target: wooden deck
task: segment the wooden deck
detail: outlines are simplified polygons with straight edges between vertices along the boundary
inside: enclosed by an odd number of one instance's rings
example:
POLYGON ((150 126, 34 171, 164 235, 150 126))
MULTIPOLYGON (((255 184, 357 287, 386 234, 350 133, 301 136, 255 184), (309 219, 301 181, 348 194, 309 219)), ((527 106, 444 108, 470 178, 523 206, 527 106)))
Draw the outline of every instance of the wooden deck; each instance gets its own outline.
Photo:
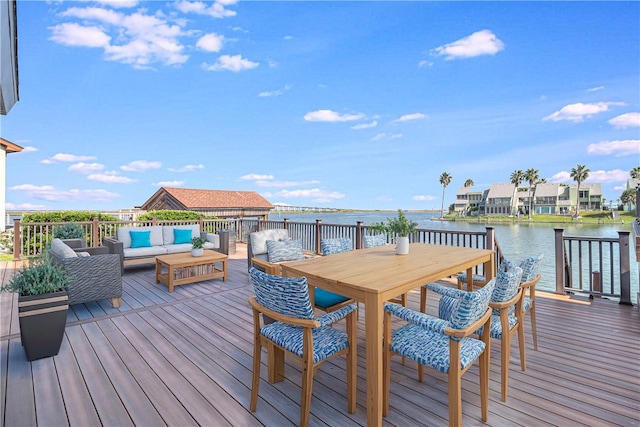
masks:
MULTIPOLYGON (((252 352, 252 316, 246 300, 252 293, 240 247, 238 255, 229 261, 229 281, 217 279, 178 287, 171 295, 164 285, 155 284, 153 266, 128 269, 124 277, 122 307, 114 310, 108 301, 71 306, 64 341, 58 356, 28 363, 20 343, 15 296, 4 294, 0 297, 1 394, 1 426, 124 426, 128 425, 213 426, 296 425, 299 418, 300 368, 289 359, 284 383, 268 384, 264 366, 257 412, 249 412, 252 352)), ((489 417, 487 426, 509 426, 640 425, 640 312, 637 307, 622 306, 606 300, 575 300, 543 293, 537 300, 539 351, 534 351, 527 322, 527 370, 521 372, 516 344, 512 344, 509 397, 506 403, 500 401, 499 342, 492 342, 489 417)), ((384 423, 391 426, 448 425, 446 376, 427 369, 424 383, 418 383, 415 363, 393 360, 391 410, 384 423)), ((313 388, 311 426, 366 425, 363 311, 362 305, 359 329, 358 407, 355 414, 347 413, 344 359, 329 360, 317 372, 313 388)), ((486 425, 480 421, 478 371, 475 365, 463 378, 463 425, 486 425)), ((5 282, 12 273, 13 263, 0 264, 0 280, 5 282)), ((419 291, 410 294, 410 306, 418 308, 419 291)), ((428 312, 436 312, 435 298, 429 300, 428 312)))

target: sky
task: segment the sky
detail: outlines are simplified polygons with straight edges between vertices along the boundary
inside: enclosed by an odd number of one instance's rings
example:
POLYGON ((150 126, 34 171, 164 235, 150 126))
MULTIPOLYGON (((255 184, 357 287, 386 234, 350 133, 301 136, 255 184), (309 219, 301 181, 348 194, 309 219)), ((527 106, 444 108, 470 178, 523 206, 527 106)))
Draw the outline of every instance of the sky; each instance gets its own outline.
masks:
POLYGON ((507 183, 515 170, 535 169, 548 182, 572 184, 571 169, 584 164, 590 171, 587 182, 601 182, 605 200, 616 200, 625 188, 630 169, 640 165, 640 2, 587 2, 283 1, 32 1, 18 0, 19 101, 6 116, 0 116, 2 137, 25 148, 6 157, 6 210, 102 210, 127 209, 142 205, 161 187, 255 191, 274 204, 355 209, 438 209, 454 202, 457 190, 470 178, 475 191, 483 191, 495 183, 507 183), (438 180, 444 171, 453 178, 445 189, 438 180))

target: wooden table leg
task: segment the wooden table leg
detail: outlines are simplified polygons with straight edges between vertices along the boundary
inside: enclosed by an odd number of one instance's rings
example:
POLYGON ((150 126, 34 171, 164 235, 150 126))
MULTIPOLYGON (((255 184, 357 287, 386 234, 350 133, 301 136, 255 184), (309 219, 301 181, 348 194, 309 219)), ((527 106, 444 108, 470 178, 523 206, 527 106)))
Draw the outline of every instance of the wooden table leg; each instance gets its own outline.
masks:
POLYGON ((382 355, 383 343, 383 308, 384 302, 378 294, 366 294, 365 299, 366 314, 365 319, 366 336, 365 340, 366 344, 366 364, 367 386, 367 425, 380 427, 382 423, 383 397, 383 389, 382 385, 383 377, 383 359, 382 355))
POLYGON ((161 273, 162 266, 161 262, 157 259, 156 260, 156 270, 155 268, 156 276, 156 283, 160 283, 159 277, 161 273))
POLYGON ((167 280, 168 292, 173 292, 174 288, 174 280, 175 274, 174 272, 175 270, 173 266, 169 265, 168 268, 168 275, 167 280))
POLYGON ((473 291, 473 268, 471 267, 466 270, 467 288, 468 293, 473 291))
POLYGON ((224 259, 222 262, 223 271, 224 275, 223 277, 223 281, 227 281, 228 275, 228 266, 227 259, 224 259))

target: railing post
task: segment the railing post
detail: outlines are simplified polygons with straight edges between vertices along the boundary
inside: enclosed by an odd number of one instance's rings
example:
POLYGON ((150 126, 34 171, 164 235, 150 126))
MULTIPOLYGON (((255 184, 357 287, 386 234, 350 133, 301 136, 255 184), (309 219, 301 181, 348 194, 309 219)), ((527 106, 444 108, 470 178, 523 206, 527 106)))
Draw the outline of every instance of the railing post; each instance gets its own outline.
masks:
POLYGON ((200 217, 198 221, 199 225, 199 228, 201 233, 207 231, 204 228, 204 217, 200 217))
POLYGON ((93 218, 92 223, 91 247, 96 247, 100 246, 99 225, 100 222, 98 218, 93 218))
POLYGON ((262 226, 263 220, 261 217, 258 217, 257 222, 257 230, 255 231, 260 231, 262 230, 262 226))
POLYGON ((322 254, 320 240, 321 242, 321 224, 322 220, 318 219, 316 220, 315 229, 315 253, 317 254, 322 254))
POLYGON ((283 226, 285 230, 289 230, 288 229, 289 223, 288 225, 289 220, 288 218, 284 218, 283 222, 283 226))
POLYGON ((554 228, 555 238, 555 261, 556 283, 556 294, 564 295, 565 293, 564 286, 565 288, 564 279, 564 253, 563 234, 564 228, 554 228))
MULTIPOLYGON (((486 229, 486 249, 493 250, 495 250, 495 228, 492 226, 487 226, 486 229)), ((500 262, 497 260, 496 258, 496 262, 500 262)))
POLYGON ((14 221, 14 232, 13 253, 14 257, 13 258, 14 261, 19 261, 21 257, 21 251, 22 247, 21 242, 21 234, 22 232, 20 219, 15 218, 14 221))
POLYGON ((153 217, 155 218, 152 218, 152 226, 156 226, 157 224, 157 218, 153 217))
POLYGON ((362 241, 363 235, 363 221, 357 221, 356 230, 356 240, 355 249, 359 249, 363 247, 362 241))
POLYGON ((619 237, 619 251, 620 273, 621 295, 619 304, 632 305, 630 287, 630 270, 629 239, 630 231, 618 231, 619 237))

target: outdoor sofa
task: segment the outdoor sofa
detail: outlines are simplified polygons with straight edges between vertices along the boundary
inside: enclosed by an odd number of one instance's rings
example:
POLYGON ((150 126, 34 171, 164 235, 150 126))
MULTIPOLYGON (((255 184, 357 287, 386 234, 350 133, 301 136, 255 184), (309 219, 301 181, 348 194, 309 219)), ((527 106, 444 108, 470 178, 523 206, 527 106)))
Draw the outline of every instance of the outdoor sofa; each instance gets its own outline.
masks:
POLYGON ((122 273, 125 266, 153 263, 156 256, 179 253, 191 252, 192 247, 191 238, 199 236, 207 240, 203 248, 222 252, 221 247, 228 248, 228 244, 221 246, 221 237, 228 239, 228 233, 220 234, 201 232, 199 224, 191 225, 178 225, 131 227, 127 226, 118 228, 116 236, 103 238, 103 244, 109 248, 109 252, 120 256, 122 273))

